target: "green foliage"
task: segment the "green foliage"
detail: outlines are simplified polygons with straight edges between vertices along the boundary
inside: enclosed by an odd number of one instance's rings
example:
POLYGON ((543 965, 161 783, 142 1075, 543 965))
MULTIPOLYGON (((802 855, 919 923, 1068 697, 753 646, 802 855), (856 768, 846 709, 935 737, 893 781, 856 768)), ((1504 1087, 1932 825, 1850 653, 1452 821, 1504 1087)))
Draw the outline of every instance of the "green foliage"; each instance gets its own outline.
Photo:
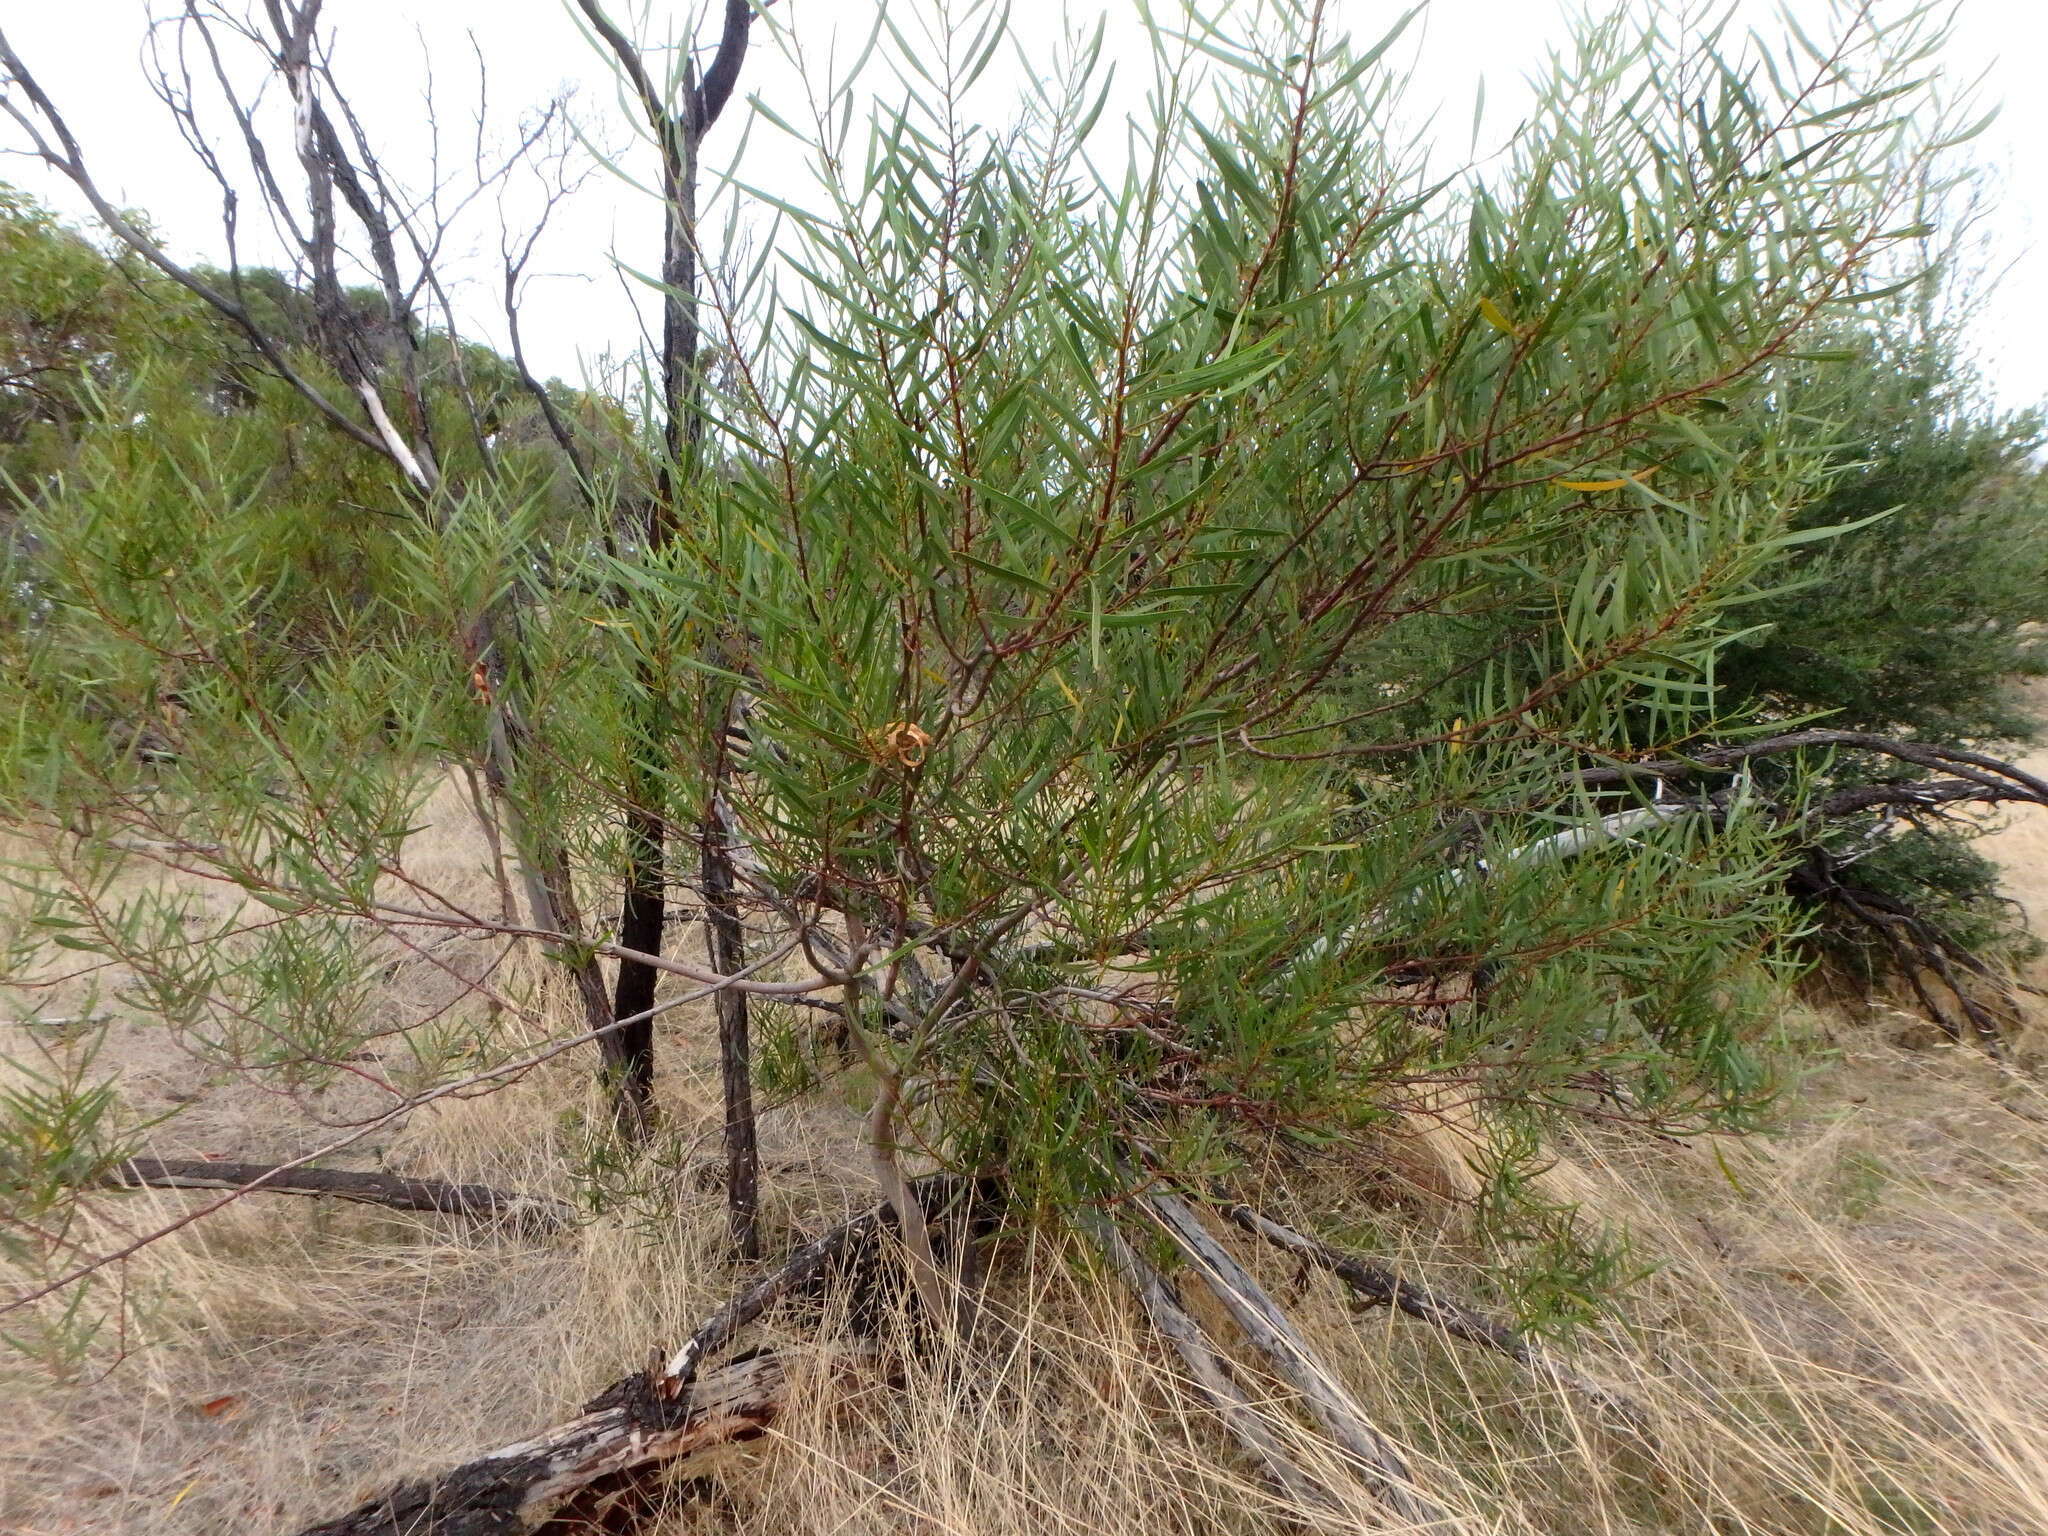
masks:
POLYGON ((1800 547, 1771 576, 1782 589, 1749 610, 1762 630, 1724 659, 1719 678, 1731 702, 1749 699, 1779 714, 1815 714, 1844 729, 1907 733, 1938 742, 2031 737, 2037 724, 2012 704, 2009 680, 2048 671, 2048 649, 2039 625, 2048 617, 2048 494, 2033 458, 2043 442, 2035 415, 1999 416, 1971 398, 1951 331, 1895 339, 1896 323, 1862 332, 1857 363, 1817 383, 1843 418, 1833 486, 1794 517, 1798 529, 1863 524, 1840 538, 1800 547))
POLYGON ((148 354, 202 347, 205 326, 196 309, 135 258, 105 254, 17 190, 0 183, 0 510, 0 529, 9 529, 22 501, 67 462, 81 428, 104 417, 106 391, 119 391, 136 361, 148 354))
MULTIPOLYGON (((1589 27, 1497 171, 1440 185, 1389 153, 1382 66, 1291 6, 1160 38, 1160 81, 1124 171, 1100 174, 1090 138, 1102 84, 1095 44, 1058 60, 1031 118, 995 134, 964 108, 980 47, 893 62, 927 86, 855 127, 856 81, 828 82, 814 154, 825 194, 774 262, 721 282, 713 308, 730 347, 699 475, 666 474, 637 402, 587 401, 575 428, 594 473, 574 486, 495 359, 428 335, 419 393, 440 476, 410 480, 267 373, 219 392, 217 342, 138 341, 21 515, 1 645, 12 691, 0 746, 0 816, 36 839, 19 878, 49 886, 33 920, 51 944, 119 965, 139 1005, 191 1050, 294 1094, 397 1030, 367 1005, 384 958, 445 932, 536 937, 573 972, 609 940, 575 914, 576 894, 617 889, 625 807, 658 806, 678 827, 728 821, 772 943, 838 992, 874 1103, 876 1157, 914 1146, 1054 1211, 1120 1187, 1138 1158, 1217 1170, 1268 1136, 1340 1145, 1396 1116, 1466 1111, 1488 1127, 1499 1234, 1533 1255, 1527 1308, 1566 1317, 1612 1255, 1564 1257, 1523 1176, 1559 1117, 1588 1112, 1664 1127, 1746 1123, 1773 1086, 1759 1051, 1792 934, 1783 825, 1741 796, 1707 813, 1561 795, 1573 768, 1691 740, 1727 724, 1721 672, 1765 591, 1817 541, 1816 500, 1840 487, 1837 437, 1781 402, 1812 370, 1788 360, 1817 322, 1867 302, 1942 133, 1916 82, 1936 37, 1919 11, 1855 28, 1832 62, 1675 53, 1654 16, 1589 27), (422 800, 452 766, 489 779, 518 865, 562 916, 558 932, 471 910, 406 863, 422 800), (131 878, 138 835, 160 867, 234 895, 197 923, 171 880, 131 878), (639 535, 658 493, 677 532, 659 549, 639 535)), ((384 1114, 525 1060, 515 1032, 479 1051, 414 1054, 384 1114)), ((301 373, 347 399, 287 284, 263 298, 301 373)), ((795 1092, 820 1068, 776 1031, 768 1077, 795 1092)), ((621 1170, 584 1144, 594 1186, 621 1170)), ((960 42, 997 14, 969 5, 960 42)))
MULTIPOLYGON (((1795 528, 1847 527, 1848 533, 1796 547, 1770 572, 1771 589, 1747 610, 1757 627, 1723 658, 1718 677, 1724 699, 1779 723, 1790 717, 1947 745, 2031 738, 2039 728, 2015 696, 2014 680, 2048 671, 2048 493, 2035 458, 2042 444, 2038 414, 2001 415, 1982 401, 1962 346, 1973 295, 1950 259, 1935 263, 1881 311, 1839 328, 1829 340, 1851 361, 1813 369, 1792 394, 1795 408, 1838 423, 1829 488, 1792 518, 1795 528)), ((2036 948, 2015 908, 1999 894, 1997 867, 1968 846, 1990 823, 1886 812, 1835 824, 1819 840, 1842 880, 1917 917, 1963 950, 2004 960, 2022 959, 2036 948)), ((1820 948, 1868 983, 1897 970, 1899 957, 1887 937, 1838 901, 1814 908, 1820 948)), ((1897 776, 1898 764, 1873 767, 1850 756, 1815 767, 1814 786, 1849 786, 1897 776)))
POLYGON ((1604 1073, 1652 1117, 1739 1116, 1768 1084, 1748 1046, 1787 917, 1770 826, 1681 818, 1579 859, 1525 863, 1517 853, 1555 826, 1514 809, 1581 754, 1611 755, 1698 733, 1719 720, 1715 665, 1747 621, 1740 604, 1804 533, 1788 515, 1827 483, 1829 444, 1770 408, 1774 355, 1818 307, 1846 303, 1888 220, 1901 119, 1859 100, 1798 151, 1771 138, 1761 76, 1730 74, 1702 117, 1663 114, 1673 63, 1615 27, 1591 36, 1494 185, 1454 196, 1375 156, 1369 91, 1307 83, 1254 61, 1289 57, 1342 80, 1350 55, 1319 38, 1204 46, 1246 67, 1216 115, 1198 125, 1163 114, 1143 164, 1120 182, 1092 183, 1069 144, 1090 100, 1084 61, 1028 139, 963 136, 934 101, 880 116, 865 154, 829 147, 830 214, 803 221, 802 292, 771 309, 726 425, 751 451, 699 524, 690 585, 646 566, 618 571, 649 631, 705 614, 730 648, 707 672, 750 693, 752 751, 732 805, 773 885, 848 911, 890 952, 933 927, 1006 981, 999 995, 874 1049, 920 1081, 919 1141, 1067 1200, 1101 1184, 1141 1124, 1166 1148, 1211 1145, 1190 1117, 1327 1135, 1417 1103, 1427 1084, 1461 1081, 1503 1121, 1569 1108, 1604 1073), (1399 689, 1411 734, 1347 731, 1326 685, 1336 675, 1399 689), (1486 976, 1486 1000, 1431 1011, 1389 996, 1392 978, 1435 968, 1486 976), (1447 634, 1493 629, 1502 639, 1454 679, 1411 675, 1447 634), (1143 979, 1121 988, 1100 971, 1142 937, 1143 979), (1676 174, 1687 163, 1749 166, 1717 181, 1676 174), (1357 754, 1393 771, 1361 780, 1357 754))
MULTIPOLYGON (((138 1125, 122 1125, 114 1083, 95 1068, 104 1037, 104 1026, 35 1045, 9 1057, 15 1080, 0 1090, 0 1260, 26 1275, 43 1273, 53 1250, 71 1250, 87 1230, 77 1206, 77 1191, 97 1184, 133 1152, 138 1125)), ((88 1305, 89 1285, 73 1284, 58 1290, 56 1307, 0 1326, 0 1341, 62 1375, 78 1370, 98 1336, 105 1319, 99 1309, 88 1305)))

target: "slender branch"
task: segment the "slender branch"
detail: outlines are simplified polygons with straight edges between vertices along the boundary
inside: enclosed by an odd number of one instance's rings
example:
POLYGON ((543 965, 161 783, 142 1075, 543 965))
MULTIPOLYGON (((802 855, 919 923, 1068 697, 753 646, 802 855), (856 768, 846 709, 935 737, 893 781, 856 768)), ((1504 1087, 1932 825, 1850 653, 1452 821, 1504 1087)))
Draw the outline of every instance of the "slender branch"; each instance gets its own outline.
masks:
POLYGON ((565 1203, 547 1197, 498 1190, 489 1186, 404 1177, 392 1174, 256 1164, 137 1157, 115 1167, 102 1181, 107 1187, 230 1190, 334 1197, 401 1210, 442 1213, 503 1222, 535 1236, 552 1235, 573 1225, 573 1212, 565 1203))
POLYGON ((2011 763, 1964 749, 1901 740, 1866 732, 1814 729, 1709 749, 1685 757, 1585 769, 1574 774, 1574 783, 1589 788, 1615 786, 1642 779, 1685 779, 1707 772, 1731 772, 1757 759, 1803 750, 1837 747, 1871 751, 1923 767, 1942 770, 2011 798, 2024 798, 2048 805, 2048 783, 2011 763))
POLYGON ((1337 1249, 1239 1202, 1224 1202, 1220 1213, 1240 1228, 1330 1272, 1345 1282, 1368 1306, 1390 1306, 1457 1339, 1499 1352, 1548 1376, 1648 1439, 1650 1419, 1642 1407, 1570 1370, 1513 1329, 1436 1294, 1358 1256, 1337 1249))
POLYGON ((76 185, 103 224, 126 245, 236 326, 275 374, 324 416, 332 425, 359 444, 391 459, 390 445, 374 431, 358 423, 290 364, 277 344, 239 300, 219 290, 177 262, 110 203, 88 172, 81 150, 67 123, 0 31, 0 62, 50 127, 59 142, 54 146, 10 98, 0 94, 0 112, 4 112, 28 135, 36 155, 76 185))

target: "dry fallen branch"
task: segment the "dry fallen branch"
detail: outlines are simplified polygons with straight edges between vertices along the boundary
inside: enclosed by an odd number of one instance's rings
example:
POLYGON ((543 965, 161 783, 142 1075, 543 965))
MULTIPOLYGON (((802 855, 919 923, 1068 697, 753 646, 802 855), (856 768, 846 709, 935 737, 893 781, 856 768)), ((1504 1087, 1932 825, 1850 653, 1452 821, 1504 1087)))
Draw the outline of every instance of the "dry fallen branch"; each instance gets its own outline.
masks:
POLYGON ((404 1177, 390 1174, 257 1164, 139 1157, 119 1165, 102 1180, 107 1187, 235 1190, 335 1197, 402 1210, 444 1213, 501 1222, 530 1235, 547 1236, 569 1228, 575 1219, 570 1205, 549 1197, 497 1190, 489 1186, 404 1177))
POLYGON ((1084 1232, 1136 1296, 1154 1328, 1171 1343, 1194 1378, 1195 1384, 1245 1451, 1261 1466, 1284 1498, 1304 1509, 1326 1509, 1331 1502, 1319 1485, 1290 1458, 1164 1280, 1129 1244, 1109 1218, 1092 1214, 1081 1219, 1084 1232))
POLYGON ((742 1329, 783 1298, 811 1290, 854 1249, 877 1234, 894 1219, 891 1207, 885 1200, 799 1248, 779 1269, 734 1297, 709 1318, 670 1359, 654 1389, 665 1398, 678 1397, 692 1387, 703 1361, 727 1345, 742 1329))
MULTIPOLYGON (((802 1246, 776 1271, 734 1297, 708 1319, 666 1364, 622 1379, 586 1406, 581 1416, 535 1437, 473 1459, 435 1478, 404 1482, 338 1519, 306 1530, 301 1536, 496 1536, 535 1531, 569 1500, 601 1483, 759 1434, 783 1409, 785 1383, 781 1366, 772 1354, 758 1353, 700 1377, 701 1364, 782 1298, 812 1292, 833 1273, 843 1273, 855 1259, 873 1260, 876 1239, 897 1220, 888 1202, 880 1202, 802 1246)), ((972 1186, 947 1174, 915 1180, 910 1189, 921 1206, 938 1215, 972 1186)))
POLYGON ((1628 1398, 1602 1387, 1566 1367, 1511 1328, 1405 1280, 1393 1272, 1335 1248, 1271 1218, 1243 1203, 1231 1202, 1221 1206, 1222 1214, 1241 1228, 1336 1275, 1369 1305, 1388 1305, 1455 1338, 1492 1349, 1542 1373, 1654 1444, 1648 1413, 1628 1398))
POLYGON ((702 1377, 682 1401, 663 1400, 642 1373, 626 1378, 592 1401, 581 1415, 534 1438, 503 1447, 431 1479, 406 1481, 333 1521, 307 1528, 300 1536, 506 1536, 535 1530, 567 1500, 599 1480, 754 1438, 776 1418, 785 1405, 786 1377, 778 1357, 764 1352, 702 1377))
MULTIPOLYGON (((710 1317, 669 1360, 655 1390, 671 1398, 688 1389, 704 1361, 729 1344, 739 1331, 785 1297, 813 1293, 824 1280, 898 1222, 891 1202, 885 1199, 796 1250, 780 1268, 736 1296, 710 1317)), ((908 1190, 928 1219, 937 1220, 951 1212, 965 1228, 977 1201, 987 1202, 994 1192, 971 1181, 945 1174, 936 1174, 910 1181, 908 1190)), ((953 1245, 956 1249, 971 1245, 972 1233, 963 1229, 953 1245)))
POLYGON ((1300 1393, 1321 1426, 1361 1467, 1386 1503, 1404 1519, 1420 1523, 1443 1520, 1446 1516, 1418 1491, 1415 1481, 1398 1449, 1372 1425, 1338 1378, 1319 1360, 1280 1308, 1177 1196, 1162 1193, 1148 1196, 1146 1202, 1183 1256, 1230 1314, 1248 1342, 1270 1361, 1279 1376, 1300 1393))
POLYGON ((2026 800, 2048 805, 2048 783, 2009 762, 1958 748, 1896 739, 1870 733, 1827 729, 1809 729, 1733 745, 1711 748, 1674 760, 1648 761, 1584 769, 1574 775, 1575 786, 1587 788, 1609 787, 1646 779, 1686 780, 1704 773, 1733 773, 1757 759, 1799 751, 1836 748, 1871 752, 1931 770, 1944 770, 1989 792, 1986 798, 2026 800))

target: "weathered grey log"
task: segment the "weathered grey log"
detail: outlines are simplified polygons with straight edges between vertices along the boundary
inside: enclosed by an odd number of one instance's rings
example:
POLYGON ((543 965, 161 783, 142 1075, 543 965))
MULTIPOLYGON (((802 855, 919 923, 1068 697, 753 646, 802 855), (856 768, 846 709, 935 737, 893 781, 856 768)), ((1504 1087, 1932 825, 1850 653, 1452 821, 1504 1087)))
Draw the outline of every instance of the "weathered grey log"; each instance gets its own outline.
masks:
MULTIPOLYGON (((802 1246, 776 1271, 732 1298, 700 1326, 668 1362, 625 1378, 588 1404, 580 1417, 529 1440, 486 1454, 434 1478, 404 1483, 334 1521, 307 1529, 301 1536, 503 1536, 536 1530, 567 1500, 655 1465, 759 1434, 782 1408, 782 1370, 771 1355, 757 1354, 700 1377, 701 1365, 782 1298, 814 1291, 832 1274, 872 1255, 874 1241, 897 1221, 894 1209, 882 1201, 802 1246)), ((977 1189, 973 1181, 938 1173, 911 1182, 911 1193, 933 1215, 977 1189)))
POLYGON ((390 1174, 301 1167, 282 1169, 274 1165, 139 1157, 118 1165, 102 1181, 109 1187, 242 1190, 314 1196, 325 1195, 396 1209, 442 1213, 501 1222, 532 1235, 551 1235, 572 1226, 574 1212, 568 1204, 548 1197, 498 1190, 489 1186, 404 1177, 390 1174))
POLYGON ((758 1437, 785 1407, 786 1377, 779 1359, 765 1352, 704 1375, 681 1400, 662 1399, 643 1373, 624 1379, 589 1404, 582 1414, 536 1437, 500 1448, 433 1478, 403 1482, 336 1519, 305 1529, 299 1536, 513 1536, 538 1529, 566 1500, 601 1480, 758 1437))
POLYGON ((1080 1226, 1138 1299, 1153 1327, 1174 1347, 1204 1396, 1236 1440, 1261 1467, 1281 1494, 1305 1510, 1327 1509, 1332 1501, 1322 1488, 1290 1459, 1164 1279, 1129 1244, 1109 1218, 1092 1212, 1080 1217, 1080 1226))
POLYGON ((1509 1327, 1403 1279, 1390 1270, 1333 1247, 1272 1218, 1241 1202, 1226 1202, 1221 1213, 1239 1227, 1338 1276, 1369 1305, 1389 1305, 1460 1340, 1493 1349, 1543 1374, 1654 1443, 1648 1414, 1634 1402, 1579 1375, 1509 1327))
POLYGON ((1228 1311, 1249 1343, 1270 1361, 1280 1378, 1298 1391, 1323 1429, 1359 1466, 1388 1505, 1404 1519, 1420 1523, 1446 1520, 1444 1512, 1422 1494, 1397 1447, 1376 1429, 1339 1380, 1318 1359, 1284 1312, 1178 1196, 1156 1192, 1144 1200, 1190 1265, 1228 1311))

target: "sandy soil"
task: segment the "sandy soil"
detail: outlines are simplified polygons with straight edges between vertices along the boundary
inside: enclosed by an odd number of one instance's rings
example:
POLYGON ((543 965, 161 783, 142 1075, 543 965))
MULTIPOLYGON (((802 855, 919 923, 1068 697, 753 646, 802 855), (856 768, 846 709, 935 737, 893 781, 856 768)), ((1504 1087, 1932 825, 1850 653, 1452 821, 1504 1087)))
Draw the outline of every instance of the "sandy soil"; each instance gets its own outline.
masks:
MULTIPOLYGON (((2002 866, 2006 891, 2024 907, 2036 932, 2048 939, 2048 808, 2031 806, 2007 807, 1996 829, 1977 846, 2002 866)), ((2016 757, 2016 764, 2036 776, 2048 780, 2048 744, 2016 757)), ((2033 680, 2027 691, 2036 717, 2048 721, 2048 679, 2033 680)))

